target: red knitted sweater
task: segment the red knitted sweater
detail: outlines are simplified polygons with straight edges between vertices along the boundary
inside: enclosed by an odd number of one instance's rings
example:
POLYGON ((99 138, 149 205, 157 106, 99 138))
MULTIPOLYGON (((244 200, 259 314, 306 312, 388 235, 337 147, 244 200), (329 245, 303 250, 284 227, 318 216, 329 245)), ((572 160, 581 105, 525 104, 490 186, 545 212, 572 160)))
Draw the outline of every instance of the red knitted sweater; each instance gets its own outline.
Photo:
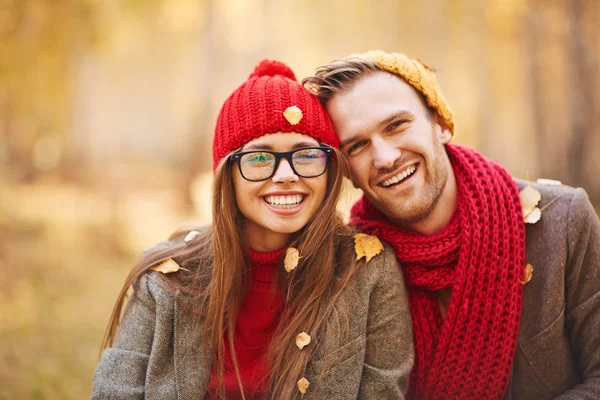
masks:
MULTIPOLYGON (((283 296, 276 283, 278 263, 286 248, 271 252, 250 251, 252 266, 251 274, 252 278, 248 291, 240 307, 236 323, 234 344, 241 377, 247 399, 258 398, 265 393, 268 377, 267 348, 277 327, 283 304, 283 296)), ((236 377, 231 360, 231 355, 225 345, 224 364, 224 383, 228 399, 241 399, 236 377)), ((209 387, 209 399, 216 391, 216 376, 213 370, 209 387)))

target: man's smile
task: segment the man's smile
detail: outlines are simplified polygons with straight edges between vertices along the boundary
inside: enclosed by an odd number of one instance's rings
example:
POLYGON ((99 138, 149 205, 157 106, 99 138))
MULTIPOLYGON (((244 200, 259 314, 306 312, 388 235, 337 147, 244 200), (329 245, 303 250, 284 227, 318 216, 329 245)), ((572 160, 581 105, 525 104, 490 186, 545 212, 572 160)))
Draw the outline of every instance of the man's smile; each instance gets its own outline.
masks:
POLYGON ((418 162, 401 169, 398 173, 380 183, 379 182, 379 186, 386 188, 397 184, 406 180, 416 172, 419 163, 418 162))

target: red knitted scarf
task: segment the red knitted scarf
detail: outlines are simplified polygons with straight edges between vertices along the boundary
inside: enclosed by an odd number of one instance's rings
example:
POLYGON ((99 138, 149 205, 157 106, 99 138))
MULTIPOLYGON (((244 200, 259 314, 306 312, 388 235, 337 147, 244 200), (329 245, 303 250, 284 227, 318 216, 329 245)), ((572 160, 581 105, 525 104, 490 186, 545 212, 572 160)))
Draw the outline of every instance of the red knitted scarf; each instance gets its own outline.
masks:
POLYGON ((446 145, 458 186, 458 208, 447 227, 437 235, 425 236, 390 225, 382 214, 364 197, 352 209, 352 224, 384 240, 393 245, 408 282, 415 341, 416 360, 410 379, 408 399, 501 399, 508 387, 517 342, 522 300, 522 281, 525 262, 525 230, 517 186, 503 168, 472 149, 456 145, 446 145), (441 316, 434 291, 451 287, 452 294, 445 321, 441 316))

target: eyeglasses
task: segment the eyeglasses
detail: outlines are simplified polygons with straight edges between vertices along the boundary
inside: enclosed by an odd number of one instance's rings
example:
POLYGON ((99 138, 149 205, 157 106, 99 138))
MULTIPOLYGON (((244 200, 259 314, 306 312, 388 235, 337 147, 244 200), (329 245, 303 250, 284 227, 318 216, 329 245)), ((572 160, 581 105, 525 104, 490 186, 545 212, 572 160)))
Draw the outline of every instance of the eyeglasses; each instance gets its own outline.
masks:
POLYGON ((263 150, 240 152, 232 154, 231 159, 237 162, 241 174, 243 178, 249 181, 261 181, 266 180, 272 177, 277 169, 282 158, 286 159, 294 172, 298 177, 309 178, 317 177, 325 173, 333 151, 330 147, 310 147, 308 148, 302 148, 287 152, 275 152, 263 150))

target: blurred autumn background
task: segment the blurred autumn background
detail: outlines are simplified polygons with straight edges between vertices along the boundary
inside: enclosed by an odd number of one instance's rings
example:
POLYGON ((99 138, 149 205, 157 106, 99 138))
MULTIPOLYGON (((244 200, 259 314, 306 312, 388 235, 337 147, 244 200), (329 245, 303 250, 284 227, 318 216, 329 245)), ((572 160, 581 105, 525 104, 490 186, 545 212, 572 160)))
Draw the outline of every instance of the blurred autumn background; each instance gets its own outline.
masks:
POLYGON ((595 206, 600 205, 600 97, 600 2, 593 0, 351 0, 347 1, 199 0, 0 0, 0 399, 79 399, 89 397, 101 337, 117 292, 137 254, 184 223, 207 221, 211 171, 211 138, 216 115, 226 96, 249 75, 254 65, 264 57, 279 59, 291 65, 300 79, 328 61, 372 48, 404 52, 434 67, 459 123, 455 142, 469 144, 506 166, 514 175, 531 179, 546 177, 586 188, 595 206))

